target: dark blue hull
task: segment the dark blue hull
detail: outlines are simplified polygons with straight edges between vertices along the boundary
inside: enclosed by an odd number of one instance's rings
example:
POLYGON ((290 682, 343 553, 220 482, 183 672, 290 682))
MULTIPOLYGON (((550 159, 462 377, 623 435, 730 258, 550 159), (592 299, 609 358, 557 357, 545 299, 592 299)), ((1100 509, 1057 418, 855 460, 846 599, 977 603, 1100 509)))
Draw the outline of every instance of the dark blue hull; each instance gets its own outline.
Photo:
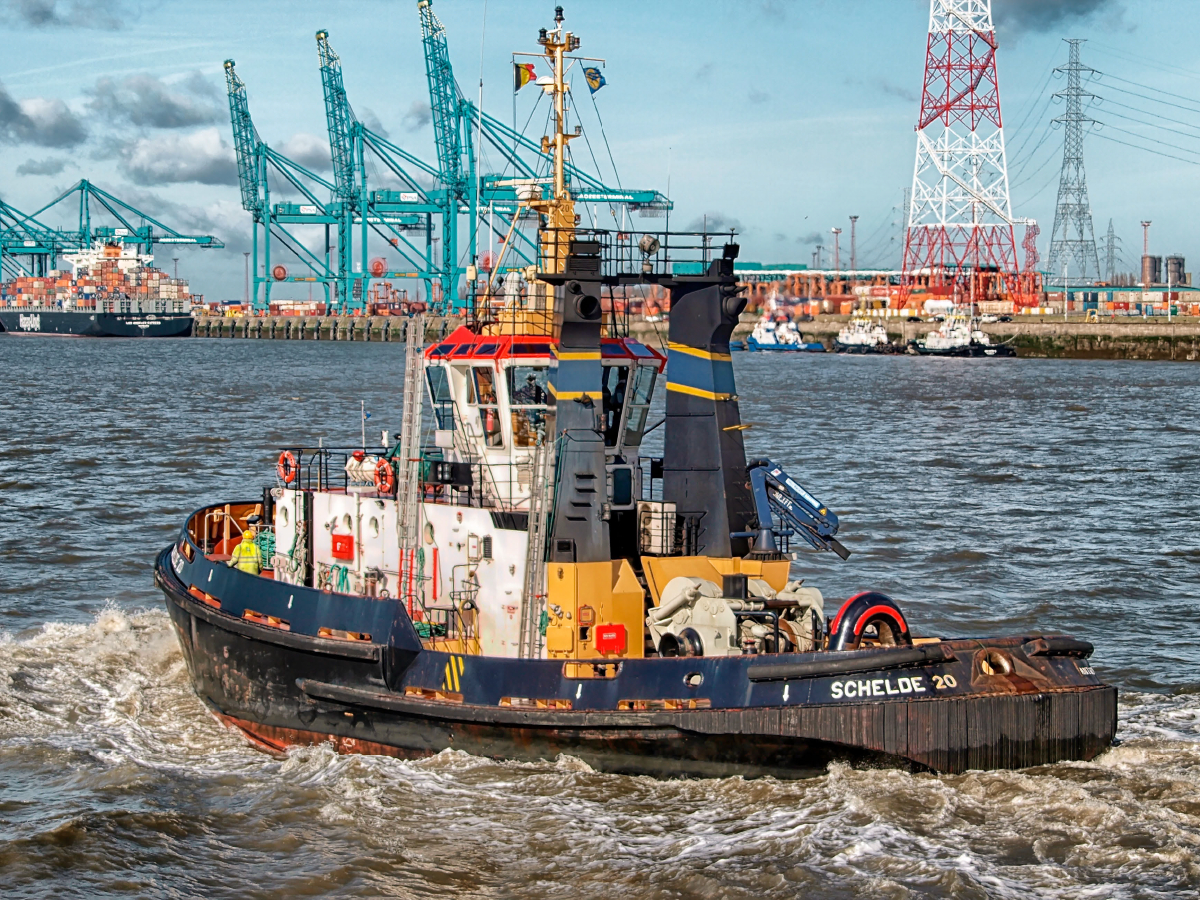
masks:
POLYGON ((269 750, 330 740, 340 751, 418 757, 453 748, 485 757, 533 760, 568 753, 603 771, 664 776, 809 776, 836 759, 956 772, 969 769, 1026 767, 1068 759, 1090 759, 1110 745, 1115 730, 1116 696, 1079 657, 1042 653, 1037 636, 860 651, 715 657, 629 659, 610 662, 606 677, 577 677, 578 669, 561 661, 468 656, 424 649, 401 605, 393 600, 333 594, 247 575, 205 558, 193 545, 191 562, 175 546, 160 553, 155 572, 198 695, 220 718, 269 750), (1010 655, 1017 665, 1011 675, 983 675, 979 661, 985 647, 1010 655), (332 630, 359 634, 357 642, 321 637, 332 630))
POLYGON ((95 337, 186 337, 191 335, 194 319, 189 313, 109 313, 86 311, 46 311, 15 308, 0 309, 0 325, 3 331, 13 334, 26 334, 95 337))

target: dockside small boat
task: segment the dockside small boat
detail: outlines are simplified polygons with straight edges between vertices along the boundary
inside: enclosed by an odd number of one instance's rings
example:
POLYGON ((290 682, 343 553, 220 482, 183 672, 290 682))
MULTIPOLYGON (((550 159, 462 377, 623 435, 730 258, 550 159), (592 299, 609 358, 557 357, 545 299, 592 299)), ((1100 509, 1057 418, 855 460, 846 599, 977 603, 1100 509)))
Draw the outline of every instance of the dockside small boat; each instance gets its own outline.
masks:
POLYGON ((744 348, 748 351, 777 352, 825 352, 826 348, 819 342, 806 342, 794 322, 785 317, 778 317, 768 312, 756 325, 752 332, 745 340, 744 348))
POLYGON ((993 344, 989 335, 982 331, 978 319, 961 314, 950 314, 939 327, 922 338, 910 340, 907 350, 910 354, 957 357, 1015 357, 1015 350, 1007 344, 993 344))
POLYGON ((665 776, 810 775, 837 759, 951 772, 1092 758, 1109 746, 1115 730, 1116 694, 1089 665, 1092 645, 1071 636, 1030 631, 983 639, 919 635, 894 599, 864 590, 827 609, 821 591, 805 583, 798 545, 847 557, 836 515, 771 459, 747 459, 728 340, 746 303, 732 267, 739 248, 731 241, 710 259, 709 235, 611 233, 578 228, 564 167, 567 52, 578 43, 559 20, 541 38, 555 93, 553 180, 524 186, 522 202, 538 217, 538 266, 527 282, 474 297, 466 325, 426 348, 422 318, 408 318, 402 432, 377 450, 286 447, 263 494, 207 504, 190 515, 154 567, 195 690, 216 716, 268 751, 327 741, 339 751, 417 757, 452 748, 487 757, 529 760, 570 753, 600 770, 665 776), (671 292, 667 355, 627 337, 604 292, 649 282, 671 292), (648 423, 650 403, 665 372, 665 422, 648 423), (662 456, 642 455, 643 437, 663 424, 662 456), (704 274, 672 276, 672 263, 690 252, 704 274), (422 393, 426 392, 436 419, 430 440, 422 442, 422 393))
POLYGON ((883 354, 896 352, 895 346, 891 341, 884 326, 875 320, 860 316, 854 318, 843 328, 839 331, 834 343, 835 352, 855 354, 883 354))

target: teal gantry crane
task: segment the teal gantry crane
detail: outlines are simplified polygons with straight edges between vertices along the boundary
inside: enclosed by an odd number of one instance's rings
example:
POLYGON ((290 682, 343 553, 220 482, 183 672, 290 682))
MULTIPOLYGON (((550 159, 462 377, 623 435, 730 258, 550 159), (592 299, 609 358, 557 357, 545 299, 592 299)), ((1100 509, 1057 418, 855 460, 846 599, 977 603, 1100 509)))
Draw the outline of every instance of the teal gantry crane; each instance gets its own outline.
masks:
POLYGON ((236 72, 234 59, 224 62, 233 136, 243 208, 252 214, 253 306, 260 310, 269 307, 273 282, 305 282, 321 284, 330 310, 348 308, 349 298, 345 291, 339 290, 340 272, 331 260, 330 227, 339 227, 345 215, 341 203, 327 201, 318 196, 318 190, 336 194, 335 185, 273 149, 261 139, 250 115, 246 87, 236 72), (296 227, 324 227, 324 254, 311 249, 295 232, 296 227), (304 274, 292 274, 283 263, 272 264, 272 242, 280 243, 304 268, 304 274), (271 203, 271 177, 279 180, 281 188, 299 196, 299 201, 271 203), (260 230, 263 263, 260 269, 260 230))
MULTIPOLYGON (((446 29, 433 10, 431 0, 417 0, 439 167, 438 190, 431 192, 447 210, 443 217, 443 271, 464 272, 458 266, 458 215, 450 213, 453 206, 468 214, 467 255, 472 263, 478 262, 479 221, 484 212, 501 220, 496 233, 504 234, 513 217, 521 213, 517 187, 533 182, 548 185, 552 155, 536 142, 487 114, 464 97, 454 75, 449 56, 446 29), (503 165, 500 172, 476 174, 476 157, 484 151, 495 155, 503 165)), ((569 162, 566 171, 572 195, 577 201, 600 203, 640 211, 642 215, 661 215, 671 208, 671 201, 658 191, 613 188, 569 162)), ((509 250, 514 269, 537 261, 535 241, 518 229, 512 229, 514 244, 509 250)))
POLYGON ((432 283, 445 281, 432 252, 433 217, 442 212, 442 206, 431 197, 422 182, 433 182, 438 170, 413 155, 362 123, 354 113, 344 85, 341 60, 330 44, 327 29, 316 33, 335 187, 335 200, 341 207, 338 265, 343 287, 359 302, 371 278, 418 278, 424 280, 429 297, 433 297, 432 283), (389 258, 379 256, 369 265, 372 237, 398 253, 400 268, 388 268, 389 258), (382 167, 382 174, 393 186, 372 191, 368 184, 367 161, 382 167), (357 255, 354 248, 357 233, 357 255))
MULTIPOLYGON (((371 278, 413 278, 425 281, 431 306, 438 313, 457 309, 460 278, 476 270, 481 223, 500 237, 509 233, 513 218, 523 214, 517 188, 533 183, 547 183, 551 157, 538 144, 483 112, 463 96, 451 67, 445 28, 433 12, 430 0, 418 1, 438 165, 428 164, 362 123, 354 114, 344 86, 341 61, 329 43, 327 30, 316 32, 333 172, 330 182, 270 148, 259 136, 250 117, 245 87, 228 59, 225 67, 243 207, 254 216, 254 303, 259 309, 268 304, 273 281, 322 283, 330 306, 343 312, 358 309, 371 278), (324 225, 325 253, 314 252, 291 231, 295 226, 324 225), (272 261, 272 243, 281 244, 307 268, 308 274, 294 275, 272 261), (287 192, 300 195, 300 202, 270 203, 270 180, 273 176, 287 192), (477 152, 482 148, 499 159, 499 172, 477 173, 477 152), (373 241, 399 253, 397 269, 385 258, 370 259, 373 241), (368 162, 382 182, 377 189, 368 184, 368 162), (260 229, 264 266, 259 265, 260 229)), ((575 199, 659 215, 672 207, 659 191, 610 188, 598 178, 569 163, 566 173, 575 199)), ((515 227, 506 268, 522 268, 537 261, 536 240, 515 227)))
POLYGON ((151 255, 156 244, 194 246, 207 249, 219 249, 225 246, 216 236, 183 233, 127 203, 84 178, 33 213, 25 214, 0 200, 0 268, 9 275, 45 275, 57 268, 58 258, 64 252, 85 249, 98 242, 135 245, 140 253, 151 255), (71 216, 77 216, 76 228, 64 228, 47 225, 42 219, 68 207, 72 207, 71 216), (95 224, 92 218, 105 216, 116 224, 106 225, 95 224))

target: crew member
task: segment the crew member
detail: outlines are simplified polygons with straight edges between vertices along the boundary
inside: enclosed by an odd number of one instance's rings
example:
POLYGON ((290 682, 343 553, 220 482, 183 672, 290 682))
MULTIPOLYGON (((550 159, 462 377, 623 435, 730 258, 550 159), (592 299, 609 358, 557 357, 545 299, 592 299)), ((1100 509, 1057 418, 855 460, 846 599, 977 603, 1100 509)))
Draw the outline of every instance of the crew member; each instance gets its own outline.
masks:
POLYGON ((256 530, 254 524, 248 524, 243 532, 241 540, 234 548, 228 565, 250 574, 255 575, 260 574, 260 552, 256 540, 256 530))
POLYGON ((546 392, 537 382, 537 376, 533 371, 526 375, 526 383, 514 390, 512 401, 514 405, 546 405, 546 392))

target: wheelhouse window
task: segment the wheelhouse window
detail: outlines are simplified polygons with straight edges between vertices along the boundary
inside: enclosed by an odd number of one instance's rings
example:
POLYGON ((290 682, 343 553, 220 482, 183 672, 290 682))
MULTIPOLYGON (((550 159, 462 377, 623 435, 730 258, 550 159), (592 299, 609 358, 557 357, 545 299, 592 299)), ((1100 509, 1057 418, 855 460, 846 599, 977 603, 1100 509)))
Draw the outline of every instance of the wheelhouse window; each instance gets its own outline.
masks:
POLYGON ((636 447, 640 445, 645 428, 658 368, 652 365, 641 365, 636 367, 629 402, 629 410, 626 418, 624 444, 628 447, 636 447))
POLYGON ((484 435, 486 448, 502 448, 504 443, 497 397, 496 372, 493 367, 472 367, 471 376, 468 380, 468 402, 479 407, 480 420, 484 435))
POLYGON ((427 369, 427 377, 430 394, 431 404, 438 423, 439 430, 453 430, 454 426, 453 401, 446 369, 441 366, 432 366, 427 369))
POLYGON ((512 365, 506 369, 507 385, 513 432, 513 443, 515 447, 536 447, 540 435, 544 440, 547 424, 549 367, 543 366, 512 365))
POLYGON ((618 442, 629 374, 629 365, 621 364, 604 366, 602 380, 602 406, 605 447, 615 447, 618 442))

